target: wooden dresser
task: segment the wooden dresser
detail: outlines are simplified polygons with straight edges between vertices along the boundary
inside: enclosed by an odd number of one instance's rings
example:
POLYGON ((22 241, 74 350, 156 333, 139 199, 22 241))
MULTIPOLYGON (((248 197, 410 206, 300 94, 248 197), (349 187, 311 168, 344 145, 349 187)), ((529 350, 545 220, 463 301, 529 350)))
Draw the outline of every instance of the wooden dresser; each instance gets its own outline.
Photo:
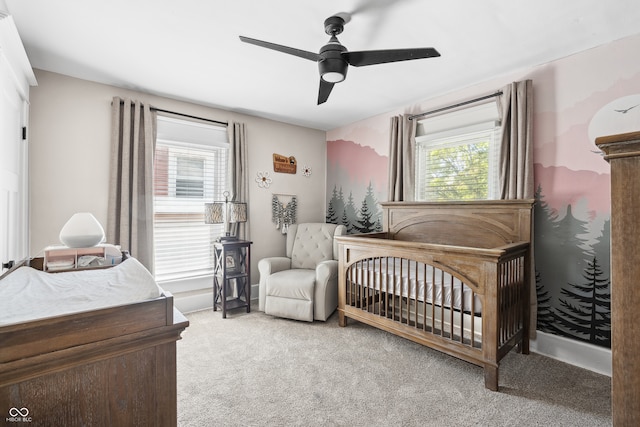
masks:
POLYGON ((640 131, 597 138, 595 143, 605 154, 605 159, 610 163, 611 171, 611 297, 612 341, 612 413, 614 426, 640 426, 640 323, 637 318, 638 308, 640 304, 640 216, 640 131))

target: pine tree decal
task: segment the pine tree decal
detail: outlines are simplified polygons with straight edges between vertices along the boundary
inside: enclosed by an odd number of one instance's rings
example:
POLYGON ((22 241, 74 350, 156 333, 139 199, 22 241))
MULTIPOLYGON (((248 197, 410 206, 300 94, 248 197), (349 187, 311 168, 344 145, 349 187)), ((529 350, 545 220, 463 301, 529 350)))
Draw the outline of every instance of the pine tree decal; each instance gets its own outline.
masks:
POLYGON ((338 199, 338 194, 336 186, 334 186, 332 197, 328 205, 326 217, 326 222, 332 224, 338 224, 339 216, 337 209, 338 199))
POLYGON ((537 324, 536 328, 544 332, 549 332, 550 330, 549 326, 553 323, 554 317, 550 302, 551 302, 551 298, 549 294, 542 285, 540 278, 540 274, 537 270, 535 274, 536 278, 537 311, 537 324))
POLYGON ((556 323, 551 329, 562 335, 566 335, 604 347, 611 347, 610 292, 610 281, 608 277, 603 277, 603 273, 598 264, 597 258, 593 256, 593 260, 589 262, 583 276, 587 281, 579 285, 572 285, 572 289, 563 288, 561 293, 570 298, 560 300, 561 306, 555 315, 556 323))
POLYGON ((333 224, 337 224, 338 222, 337 216, 332 203, 330 201, 329 203, 326 215, 326 223, 333 224))
POLYGON ((363 200, 359 218, 354 225, 354 228, 360 233, 369 233, 376 230, 376 224, 379 219, 379 214, 377 211, 377 204, 373 192, 372 184, 370 183, 367 189, 367 194, 363 200))
POLYGON ((346 211, 345 209, 343 212, 343 214, 340 223, 340 224, 345 226, 347 230, 347 234, 351 234, 350 231, 350 230, 352 227, 350 222, 347 216, 346 211))
POLYGON ((379 232, 383 231, 382 223, 379 217, 378 218, 376 221, 374 229, 375 232, 379 232))
POLYGON ((367 233, 372 232, 375 228, 375 224, 373 216, 367 204, 366 200, 364 200, 360 212, 360 217, 354 226, 355 229, 360 233, 367 233))
POLYGON ((358 215, 355 205, 352 192, 350 192, 348 197, 347 202, 344 208, 343 221, 343 225, 347 226, 347 233, 352 234, 355 232, 354 223, 357 219, 358 215))

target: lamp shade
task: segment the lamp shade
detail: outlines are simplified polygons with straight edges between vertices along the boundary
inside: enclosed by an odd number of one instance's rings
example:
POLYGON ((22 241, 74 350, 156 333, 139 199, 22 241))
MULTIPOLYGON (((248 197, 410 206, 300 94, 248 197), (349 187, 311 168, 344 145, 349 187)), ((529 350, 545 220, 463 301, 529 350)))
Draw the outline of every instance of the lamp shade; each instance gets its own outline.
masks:
POLYGON ((218 224, 224 222, 224 202, 215 202, 213 203, 205 203, 204 219, 206 224, 218 224))
POLYGON ((238 223, 247 221, 247 204, 240 202, 230 202, 229 221, 231 223, 238 223))
POLYGON ((73 215, 66 223, 61 230, 59 236, 61 243, 68 247, 73 248, 92 247, 97 245, 103 241, 105 237, 104 229, 95 217, 91 213, 81 212, 73 215))

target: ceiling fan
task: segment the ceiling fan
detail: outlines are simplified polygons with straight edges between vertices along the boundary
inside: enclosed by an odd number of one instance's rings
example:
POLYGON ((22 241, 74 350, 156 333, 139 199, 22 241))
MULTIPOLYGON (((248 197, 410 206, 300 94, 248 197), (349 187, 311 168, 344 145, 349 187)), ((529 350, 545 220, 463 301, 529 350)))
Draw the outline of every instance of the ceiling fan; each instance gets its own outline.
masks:
POLYGON ((349 51, 337 40, 337 35, 342 33, 345 24, 349 22, 351 17, 346 13, 340 13, 326 19, 324 23, 325 31, 330 37, 329 42, 320 49, 319 53, 315 53, 251 38, 240 36, 241 41, 281 52, 317 62, 320 74, 320 83, 318 99, 318 105, 326 102, 333 88, 334 84, 343 81, 346 77, 348 66, 363 66, 402 61, 427 58, 441 56, 435 48, 417 48, 359 51, 349 51))

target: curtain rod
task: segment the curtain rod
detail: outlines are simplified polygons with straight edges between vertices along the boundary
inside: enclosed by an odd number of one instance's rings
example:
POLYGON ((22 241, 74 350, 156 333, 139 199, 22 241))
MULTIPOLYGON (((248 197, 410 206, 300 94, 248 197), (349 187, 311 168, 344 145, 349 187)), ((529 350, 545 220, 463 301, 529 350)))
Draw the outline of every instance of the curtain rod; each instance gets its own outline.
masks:
MULTIPOLYGON (((209 122, 214 123, 221 125, 228 126, 228 122, 224 122, 211 119, 205 118, 200 117, 172 111, 158 108, 150 106, 150 109, 157 112, 161 112, 180 116, 195 119, 209 122)), ((124 104, 124 100, 120 100, 120 104, 122 105, 124 104)), ((134 104, 132 101, 132 105, 134 104)))
POLYGON ((161 112, 184 117, 200 120, 209 122, 221 125, 228 126, 228 122, 224 122, 200 117, 172 111, 153 107, 149 108, 157 112, 161 112))
POLYGON ((452 109, 469 104, 477 102, 499 96, 503 94, 502 90, 494 93, 462 102, 426 112, 410 116, 407 118, 410 120, 432 114, 452 109))

